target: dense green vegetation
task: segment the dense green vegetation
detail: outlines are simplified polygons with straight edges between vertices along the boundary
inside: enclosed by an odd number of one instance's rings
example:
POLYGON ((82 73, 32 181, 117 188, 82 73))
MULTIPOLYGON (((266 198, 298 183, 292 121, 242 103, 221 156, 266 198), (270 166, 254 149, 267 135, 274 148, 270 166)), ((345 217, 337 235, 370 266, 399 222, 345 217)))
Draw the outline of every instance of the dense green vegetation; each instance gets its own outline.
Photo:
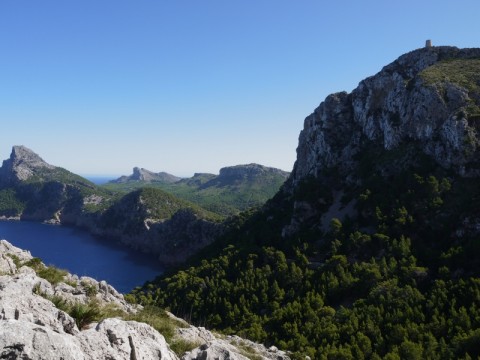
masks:
POLYGON ((214 221, 218 221, 222 218, 218 215, 201 208, 197 205, 177 198, 157 188, 145 187, 127 194, 122 197, 103 213, 101 219, 101 223, 105 228, 122 226, 126 226, 124 233, 136 234, 144 227, 144 222, 147 218, 152 220, 161 221, 169 219, 180 210, 185 209, 189 209, 195 213, 198 217, 214 221))
POLYGON ((253 179, 223 179, 211 174, 196 174, 193 178, 183 179, 175 183, 157 182, 131 181, 120 183, 109 183, 101 186, 104 188, 113 191, 120 191, 127 192, 136 190, 145 187, 157 188, 169 193, 181 199, 197 204, 203 208, 222 216, 234 215, 251 207, 262 205, 276 193, 286 179, 278 174, 266 173, 261 176, 253 179))
POLYGON ((7 217, 16 216, 24 210, 25 204, 17 197, 15 189, 11 188, 7 188, 0 190, 0 214, 7 217))
POLYGON ((319 179, 307 179, 293 194, 279 193, 262 210, 237 217, 229 223, 230 231, 202 253, 205 257, 179 270, 170 272, 134 292, 137 301, 169 308, 173 312, 198 324, 289 349, 298 357, 306 355, 320 359, 467 359, 480 357, 480 241, 477 226, 480 216, 480 183, 475 179, 461 178, 440 168, 411 145, 387 152, 373 146, 358 159, 358 167, 354 171, 360 182, 345 184, 334 168, 319 179), (332 219, 329 228, 320 228, 321 217, 333 202, 333 190, 344 192, 343 203, 355 203, 358 216, 340 220, 332 219), (312 210, 310 216, 302 218, 293 208, 294 201, 307 202, 312 210), (282 231, 294 216, 300 224, 292 236, 282 236, 282 231))
POLYGON ((92 214, 98 211, 103 211, 111 205, 120 195, 105 189, 96 186, 88 180, 81 177, 62 168, 57 167, 53 168, 43 168, 37 169, 33 175, 26 180, 14 185, 13 184, 5 185, 0 190, 0 215, 9 217, 22 215, 27 218, 31 216, 38 217, 43 217, 46 219, 54 218, 56 213, 61 209, 66 213, 81 213, 92 214))

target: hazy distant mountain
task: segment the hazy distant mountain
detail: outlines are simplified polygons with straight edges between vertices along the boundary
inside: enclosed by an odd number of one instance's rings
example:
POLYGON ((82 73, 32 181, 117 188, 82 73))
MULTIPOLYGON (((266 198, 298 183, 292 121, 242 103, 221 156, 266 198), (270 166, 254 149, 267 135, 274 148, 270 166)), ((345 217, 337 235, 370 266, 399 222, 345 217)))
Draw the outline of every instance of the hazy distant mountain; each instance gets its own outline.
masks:
POLYGON ((180 180, 182 178, 174 176, 168 173, 164 172, 155 173, 150 171, 143 168, 133 167, 133 174, 128 176, 122 176, 115 180, 110 181, 110 183, 126 183, 131 182, 138 181, 146 183, 156 182, 165 183, 173 183, 180 180))
POLYGON ((288 177, 289 173, 278 169, 255 164, 227 167, 220 169, 219 175, 204 173, 197 173, 191 178, 178 179, 177 181, 165 181, 177 178, 172 175, 162 176, 163 180, 155 181, 156 176, 163 173, 156 174, 148 171, 134 171, 134 175, 122 178, 104 185, 106 189, 115 190, 131 191, 145 186, 157 187, 178 197, 195 203, 211 211, 224 216, 235 214, 254 206, 262 205, 275 194, 288 177))

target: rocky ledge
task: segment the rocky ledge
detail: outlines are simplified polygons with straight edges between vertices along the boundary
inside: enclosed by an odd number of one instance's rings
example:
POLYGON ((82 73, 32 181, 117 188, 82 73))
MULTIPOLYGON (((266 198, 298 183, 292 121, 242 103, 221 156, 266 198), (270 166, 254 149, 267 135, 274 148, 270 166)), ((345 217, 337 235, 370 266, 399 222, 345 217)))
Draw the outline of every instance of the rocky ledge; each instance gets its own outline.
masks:
MULTIPOLYGON (((38 275, 38 268, 47 268, 28 252, 15 247, 4 240, 0 240, 0 359, 62 359, 66 360, 97 359, 108 360, 133 359, 179 359, 178 355, 172 351, 164 336, 149 325, 141 322, 124 320, 128 315, 142 311, 140 306, 131 305, 112 287, 103 281, 99 282, 91 278, 65 274, 62 281, 52 283, 38 275), (92 304, 120 315, 93 322, 78 321, 86 318, 85 309, 90 309, 92 304), (69 304, 78 308, 72 315, 63 310, 64 304, 69 304)), ((192 326, 170 314, 173 320, 180 325, 176 327, 174 339, 191 345, 192 350, 180 355, 185 359, 246 359, 254 357, 261 359, 289 359, 286 354, 274 347, 267 348, 236 336, 219 336, 205 329, 192 326)))

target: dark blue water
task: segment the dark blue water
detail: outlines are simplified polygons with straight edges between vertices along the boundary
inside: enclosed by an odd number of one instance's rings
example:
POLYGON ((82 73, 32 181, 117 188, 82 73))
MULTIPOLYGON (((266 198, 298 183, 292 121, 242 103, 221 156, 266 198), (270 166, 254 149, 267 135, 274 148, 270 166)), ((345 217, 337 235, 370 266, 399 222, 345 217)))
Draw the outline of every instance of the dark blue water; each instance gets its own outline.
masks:
POLYGON ((135 252, 127 247, 107 241, 97 239, 84 231, 74 228, 30 222, 10 221, 0 221, 0 239, 5 239, 16 246, 31 252, 33 256, 41 258, 44 263, 58 267, 80 276, 89 276, 99 280, 105 280, 120 292, 125 293, 162 273, 162 269, 154 258, 146 254, 135 252))
POLYGON ((100 185, 108 183, 109 181, 117 179, 120 176, 115 177, 109 176, 95 176, 85 175, 84 177, 90 181, 97 185, 100 185))

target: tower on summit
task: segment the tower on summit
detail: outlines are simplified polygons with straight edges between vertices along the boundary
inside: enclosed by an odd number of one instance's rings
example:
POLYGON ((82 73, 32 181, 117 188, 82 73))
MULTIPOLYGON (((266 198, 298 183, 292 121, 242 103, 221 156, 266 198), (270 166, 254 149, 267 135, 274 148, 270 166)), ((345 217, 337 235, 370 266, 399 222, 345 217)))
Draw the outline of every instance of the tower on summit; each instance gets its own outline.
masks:
POLYGON ((430 39, 429 39, 427 40, 426 41, 425 47, 427 48, 431 48, 432 47, 432 43, 430 39))

